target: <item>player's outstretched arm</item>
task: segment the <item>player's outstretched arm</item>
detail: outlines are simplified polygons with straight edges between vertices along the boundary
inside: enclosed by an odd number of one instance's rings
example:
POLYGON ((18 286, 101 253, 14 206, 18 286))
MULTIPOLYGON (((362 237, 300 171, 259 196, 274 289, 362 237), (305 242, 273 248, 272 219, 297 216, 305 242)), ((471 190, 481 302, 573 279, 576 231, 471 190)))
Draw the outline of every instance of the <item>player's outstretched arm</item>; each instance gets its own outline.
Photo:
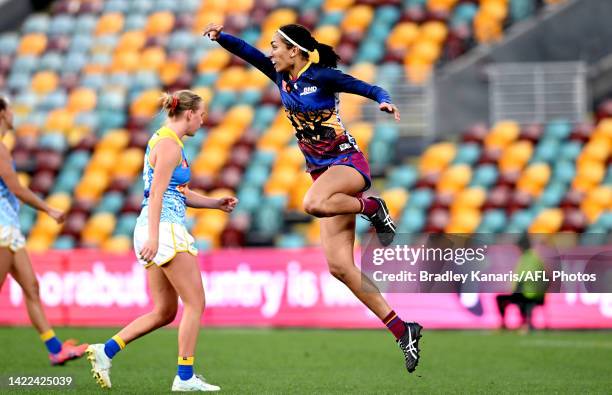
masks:
POLYGON ((379 103, 380 110, 394 115, 396 121, 400 121, 400 113, 397 107, 392 102, 389 93, 379 86, 369 84, 366 82, 344 73, 339 70, 326 68, 320 71, 318 78, 324 85, 337 92, 343 92, 355 94, 366 97, 379 103))
POLYGON ((276 71, 272 62, 264 53, 239 38, 223 32, 223 25, 212 23, 206 26, 203 32, 203 36, 208 36, 211 40, 216 41, 224 48, 235 55, 243 59, 260 70, 273 81, 276 82, 276 71))
POLYGON ((196 208, 200 208, 219 209, 226 212, 232 212, 238 202, 238 199, 234 197, 225 197, 218 199, 208 197, 189 189, 188 187, 185 189, 186 203, 188 207, 196 208))
POLYGON ((16 173, 11 166, 11 157, 7 148, 0 142, 0 176, 7 186, 10 191, 19 199, 23 202, 38 210, 43 211, 53 218, 56 222, 61 223, 65 221, 65 213, 50 206, 33 192, 28 188, 20 184, 16 173))

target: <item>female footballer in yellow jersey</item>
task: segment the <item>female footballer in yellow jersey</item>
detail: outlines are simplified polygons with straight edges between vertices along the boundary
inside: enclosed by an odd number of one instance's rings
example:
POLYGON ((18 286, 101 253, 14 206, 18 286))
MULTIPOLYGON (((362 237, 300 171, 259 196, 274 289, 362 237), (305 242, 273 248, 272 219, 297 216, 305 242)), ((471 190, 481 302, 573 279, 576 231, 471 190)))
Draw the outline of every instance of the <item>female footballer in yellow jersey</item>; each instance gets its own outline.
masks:
POLYGON ((103 387, 111 387, 110 375, 111 359, 130 342, 173 321, 177 312, 179 295, 184 307, 178 335, 178 370, 172 386, 172 391, 218 391, 219 387, 207 383, 203 377, 193 373, 194 354, 202 315, 205 303, 204 291, 193 239, 185 227, 185 207, 218 209, 231 213, 238 201, 233 196, 216 199, 203 196, 189 189, 190 170, 183 148, 182 138, 194 135, 201 126, 205 115, 205 105, 200 96, 187 89, 163 96, 163 108, 168 114, 168 120, 165 126, 158 130, 149 141, 145 156, 143 176, 145 187, 142 209, 134 233, 134 248, 139 260, 147 269, 148 281, 154 304, 154 310, 134 320, 105 343, 91 345, 87 350, 94 378, 103 387))

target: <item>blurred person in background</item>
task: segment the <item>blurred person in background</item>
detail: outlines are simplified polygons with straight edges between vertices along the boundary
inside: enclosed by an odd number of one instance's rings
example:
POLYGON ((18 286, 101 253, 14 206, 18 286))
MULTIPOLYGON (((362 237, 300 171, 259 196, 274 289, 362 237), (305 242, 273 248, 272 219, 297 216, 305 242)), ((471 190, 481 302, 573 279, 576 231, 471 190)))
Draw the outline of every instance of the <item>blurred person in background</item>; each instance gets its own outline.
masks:
POLYGON ((392 309, 376 287, 354 264, 355 214, 363 214, 370 220, 382 245, 386 246, 392 243, 395 233, 395 226, 384 201, 378 197, 364 197, 363 193, 371 187, 369 164, 354 139, 344 127, 339 115, 339 93, 344 92, 357 94, 378 102, 380 110, 392 114, 396 120, 400 120, 400 113, 385 90, 343 73, 336 68, 339 58, 332 47, 318 42, 305 27, 295 24, 286 25, 279 28, 272 38, 270 57, 237 37, 222 32, 224 26, 212 23, 205 28, 203 34, 260 70, 277 85, 286 114, 295 131, 299 147, 306 158, 306 167, 314 182, 304 198, 305 212, 321 219, 321 240, 330 273, 346 285, 360 301, 366 305, 391 331, 404 355, 407 371, 414 372, 419 360, 419 342, 422 326, 415 322, 404 322, 392 309))
POLYGON ((147 270, 148 282, 154 305, 153 311, 137 318, 113 336, 104 344, 93 344, 87 350, 94 378, 102 388, 111 388, 110 371, 112 358, 129 343, 173 321, 177 312, 179 295, 183 303, 184 308, 178 331, 178 365, 171 391, 218 391, 220 387, 207 383, 203 376, 194 374, 193 368, 195 352, 205 300, 204 290, 193 237, 188 232, 185 225, 185 207, 216 209, 231 213, 238 202, 235 197, 209 198, 189 189, 188 185, 191 173, 183 147, 182 138, 194 136, 203 123, 205 115, 205 104, 200 96, 189 90, 182 90, 163 96, 161 105, 168 115, 166 125, 156 131, 149 141, 144 160, 143 176, 145 187, 141 212, 134 231, 134 248, 139 261, 147 270))
POLYGON ((19 215, 20 201, 47 214, 59 224, 63 223, 65 219, 65 213, 50 206, 29 189, 20 184, 15 169, 10 152, 2 142, 5 135, 13 129, 13 114, 10 108, 8 99, 0 96, 0 290, 8 272, 12 276, 22 289, 29 318, 49 352, 49 359, 52 365, 62 365, 67 361, 81 357, 85 352, 87 344, 78 345, 75 340, 69 339, 62 343, 58 338, 46 318, 41 302, 39 292, 39 285, 26 249, 26 241, 20 229, 19 215))
MULTIPOLYGON (((543 305, 547 286, 546 282, 537 278, 533 280, 530 279, 515 283, 513 293, 497 295, 496 299, 501 319, 501 329, 506 329, 505 316, 507 307, 511 304, 515 304, 519 309, 522 320, 522 332, 526 332, 534 329, 532 318, 532 313, 535 307, 543 305)), ((533 273, 545 271, 544 262, 529 239, 529 234, 524 234, 519 240, 518 246, 522 252, 514 272, 518 274, 530 272, 533 273)))

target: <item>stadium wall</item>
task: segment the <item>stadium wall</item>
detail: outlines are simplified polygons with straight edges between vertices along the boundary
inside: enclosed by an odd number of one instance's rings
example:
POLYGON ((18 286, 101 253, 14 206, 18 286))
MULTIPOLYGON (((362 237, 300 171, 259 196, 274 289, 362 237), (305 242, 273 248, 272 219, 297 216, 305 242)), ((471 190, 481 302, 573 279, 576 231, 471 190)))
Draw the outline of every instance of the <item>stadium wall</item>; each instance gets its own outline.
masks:
POLYGON ((612 25, 609 20, 612 13, 612 1, 590 0, 574 0, 528 19, 512 27, 503 41, 495 46, 479 46, 469 54, 443 67, 437 74, 435 80, 435 114, 445 114, 435 118, 435 129, 439 136, 456 134, 472 125, 489 119, 488 81, 486 73, 486 67, 493 63, 518 62, 538 62, 583 61, 590 65, 597 63, 612 52, 612 25))
MULTIPOLYGON (((346 287, 329 274, 324 257, 318 248, 289 250, 269 249, 220 250, 201 254, 199 258, 206 290, 207 308, 202 320, 204 326, 350 328, 380 328, 380 321, 361 305, 346 287)), ((79 326, 119 326, 150 310, 152 306, 146 283, 146 272, 132 255, 113 255, 91 250, 77 250, 33 255, 33 264, 38 273, 42 300, 52 325, 79 326)), ((420 322, 428 328, 449 329, 497 328, 499 323, 494 294, 424 294, 388 293, 388 301, 401 316, 420 322)), ((537 308, 534 314, 535 326, 542 328, 612 328, 612 294, 566 294, 548 294, 544 307, 537 308)), ((17 283, 10 276, 0 292, 0 325, 29 325, 22 293, 17 283)), ((518 310, 509 311, 509 325, 519 325, 518 310)))

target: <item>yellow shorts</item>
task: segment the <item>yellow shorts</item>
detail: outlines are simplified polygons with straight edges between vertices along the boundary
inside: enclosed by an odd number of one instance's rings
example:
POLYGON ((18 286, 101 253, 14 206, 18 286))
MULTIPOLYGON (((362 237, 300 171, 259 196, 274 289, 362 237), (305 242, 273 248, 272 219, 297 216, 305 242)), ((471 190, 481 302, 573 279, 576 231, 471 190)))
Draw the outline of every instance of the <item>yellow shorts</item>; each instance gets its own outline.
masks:
POLYGON ((166 222, 161 222, 159 226, 159 242, 157 254, 151 262, 147 262, 141 259, 139 255, 141 249, 148 239, 148 227, 146 224, 135 228, 133 242, 135 252, 139 262, 146 267, 153 265, 162 266, 172 260, 178 252, 187 252, 197 257, 197 250, 194 245, 195 241, 183 225, 166 222))
POLYGON ((25 248, 26 242, 25 238, 18 227, 8 226, 4 225, 0 225, 0 247, 9 248, 13 253, 21 249, 25 248))

